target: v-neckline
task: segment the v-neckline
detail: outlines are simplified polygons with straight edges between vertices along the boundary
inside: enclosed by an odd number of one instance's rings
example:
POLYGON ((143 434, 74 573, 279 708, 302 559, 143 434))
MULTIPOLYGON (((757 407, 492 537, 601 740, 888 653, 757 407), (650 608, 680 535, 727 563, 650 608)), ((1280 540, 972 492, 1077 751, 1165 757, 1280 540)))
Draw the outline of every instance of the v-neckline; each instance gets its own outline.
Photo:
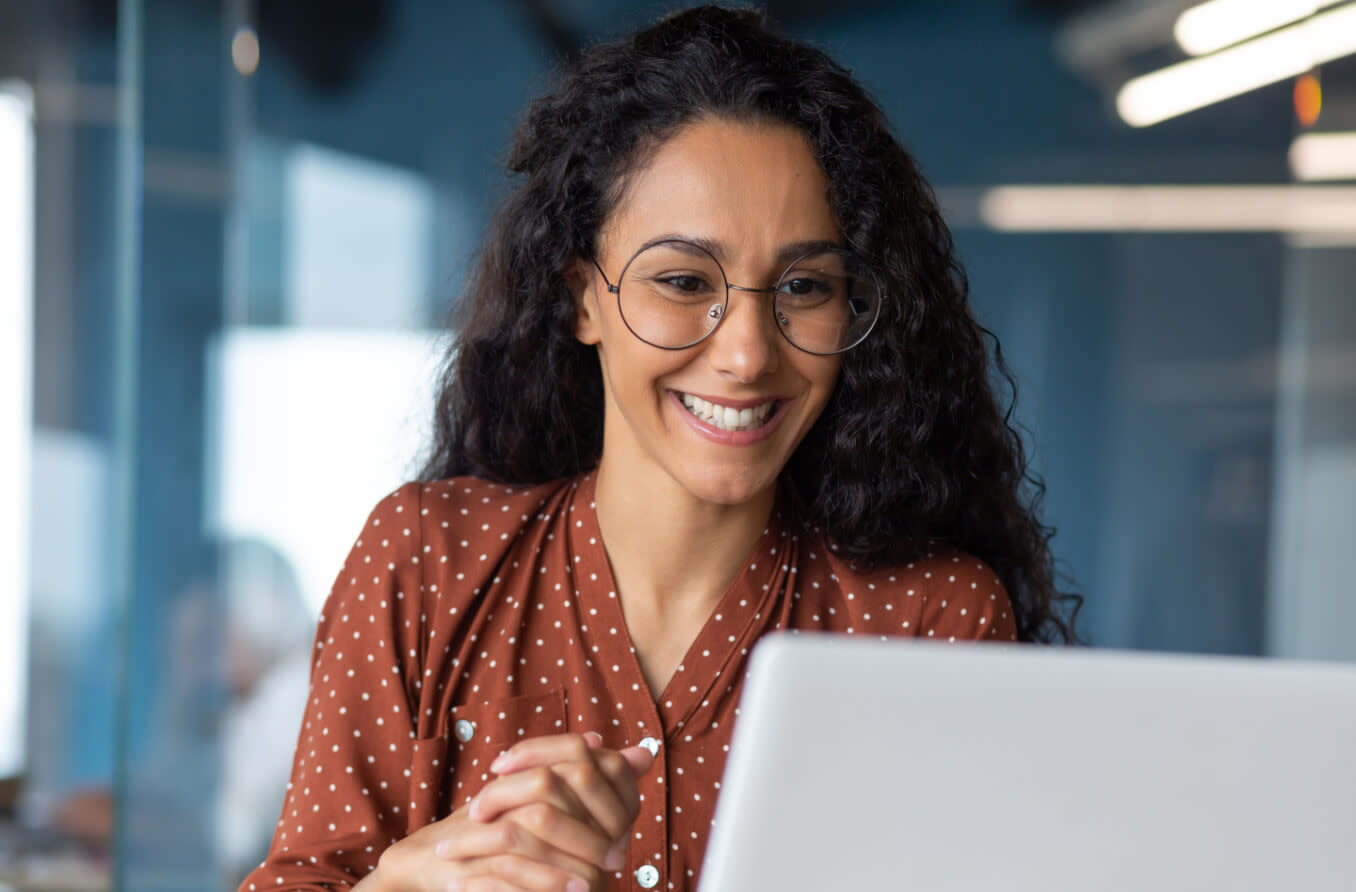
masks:
POLYGON ((598 621, 591 631, 602 665, 618 669, 601 673, 619 703, 634 699, 636 691, 642 691, 666 736, 679 731, 711 690, 744 657, 765 628, 776 619, 773 609, 788 565, 790 538, 781 520, 782 498, 775 504, 767 526, 740 569, 685 652, 681 662, 656 698, 646 680, 626 621, 597 520, 595 494, 596 474, 594 470, 579 480, 571 512, 576 522, 567 527, 570 554, 584 557, 590 567, 597 567, 597 583, 584 592, 580 573, 573 574, 578 601, 598 608, 598 621))

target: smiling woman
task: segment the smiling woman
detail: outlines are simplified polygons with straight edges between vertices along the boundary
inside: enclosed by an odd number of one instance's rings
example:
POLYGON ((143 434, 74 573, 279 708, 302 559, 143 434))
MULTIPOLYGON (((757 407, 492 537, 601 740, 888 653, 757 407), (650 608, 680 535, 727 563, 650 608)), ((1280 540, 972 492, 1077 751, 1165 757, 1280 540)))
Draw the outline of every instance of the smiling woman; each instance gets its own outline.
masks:
POLYGON ((527 112, 508 162, 517 186, 498 214, 462 302, 436 411, 436 439, 421 481, 404 486, 375 508, 336 583, 318 632, 310 697, 290 789, 268 860, 246 880, 245 889, 440 890, 690 888, 696 884, 749 653, 760 636, 781 629, 954 639, 1068 640, 1071 597, 1055 590, 1045 529, 1024 497, 1026 459, 989 383, 993 365, 934 197, 860 85, 820 51, 770 32, 757 13, 705 7, 678 14, 622 42, 593 49, 527 112))

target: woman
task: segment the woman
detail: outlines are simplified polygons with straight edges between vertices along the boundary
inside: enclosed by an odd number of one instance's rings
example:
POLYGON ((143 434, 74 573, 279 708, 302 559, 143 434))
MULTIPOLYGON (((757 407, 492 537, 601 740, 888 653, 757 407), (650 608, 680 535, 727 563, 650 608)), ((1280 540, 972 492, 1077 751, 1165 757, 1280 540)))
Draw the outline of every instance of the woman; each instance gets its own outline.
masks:
POLYGON ((438 405, 436 447, 422 477, 377 506, 337 581, 318 632, 311 693, 289 794, 269 857, 242 889, 483 890, 693 888, 700 865, 749 650, 759 636, 782 628, 952 639, 1068 640, 1044 529, 1021 497, 1026 460, 991 391, 984 331, 969 314, 963 277, 933 196, 859 84, 819 51, 770 33, 756 13, 708 7, 677 14, 621 43, 594 49, 526 115, 508 163, 519 184, 498 215, 469 287, 438 405))

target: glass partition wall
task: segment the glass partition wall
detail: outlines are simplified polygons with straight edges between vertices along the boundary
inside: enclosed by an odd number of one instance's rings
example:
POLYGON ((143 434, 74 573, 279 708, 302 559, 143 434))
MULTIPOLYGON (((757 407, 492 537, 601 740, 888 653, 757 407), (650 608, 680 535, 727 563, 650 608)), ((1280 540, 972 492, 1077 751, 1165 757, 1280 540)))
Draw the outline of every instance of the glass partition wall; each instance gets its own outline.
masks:
POLYGON ((117 788, 119 784, 123 632, 128 593, 126 569, 132 526, 124 511, 132 497, 130 338, 135 334, 135 242, 139 228, 138 48, 120 43, 120 20, 136 13, 135 4, 54 1, 0 5, 0 503, 0 803, 0 888, 98 889, 110 886, 117 788))
POLYGON ((263 856, 281 805, 308 683, 311 636, 331 581, 372 504, 412 475, 427 436, 442 322, 487 210, 494 162, 534 81, 553 57, 516 13, 493 3, 251 4, 141 0, 143 149, 137 367, 131 600, 126 634, 118 875, 126 889, 229 889, 263 856))
MULTIPOLYGON (((434 378, 448 314, 503 183, 500 165, 519 111, 563 58, 657 16, 655 4, 401 1, 254 3, 243 0, 73 0, 0 29, 0 184, 25 181, 32 194, 31 291, 1 253, 0 312, 21 354, 0 398, 0 448, 27 507, 6 516, 28 560, 3 607, 17 617, 10 734, 0 740, 0 775, 14 775, 0 855, 0 885, 63 869, 72 888, 227 890, 261 855, 277 818, 308 682, 310 633, 330 583, 370 506, 414 472, 429 432, 434 378), (12 161, 25 133, 32 144, 28 173, 12 161)), ((1123 4, 979 0, 973 3, 769 3, 775 21, 825 47, 867 83, 939 191, 969 275, 975 312, 998 337, 1020 383, 1016 413, 1045 486, 1044 511, 1061 564, 1088 601, 1079 628, 1093 646, 1315 658, 1356 659, 1356 592, 1343 563, 1355 496, 1355 174, 1324 148, 1356 128, 1356 76, 1348 53, 1168 118, 1128 85, 1145 76, 1310 22, 1280 22, 1221 46, 1178 43, 1176 24, 1194 4, 1164 0, 1150 16, 1126 17, 1123 4)))

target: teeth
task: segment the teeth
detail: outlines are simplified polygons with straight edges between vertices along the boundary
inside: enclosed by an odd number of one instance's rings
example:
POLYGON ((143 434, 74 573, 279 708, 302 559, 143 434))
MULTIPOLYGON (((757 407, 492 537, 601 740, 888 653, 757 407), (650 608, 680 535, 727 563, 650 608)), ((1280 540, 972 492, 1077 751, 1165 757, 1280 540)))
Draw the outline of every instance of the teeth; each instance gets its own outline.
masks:
POLYGON ((762 426, 768 419, 775 405, 775 401, 771 400, 756 407, 740 409, 713 404, 707 401, 689 394, 682 394, 682 401, 692 414, 711 425, 723 430, 750 430, 762 426))

